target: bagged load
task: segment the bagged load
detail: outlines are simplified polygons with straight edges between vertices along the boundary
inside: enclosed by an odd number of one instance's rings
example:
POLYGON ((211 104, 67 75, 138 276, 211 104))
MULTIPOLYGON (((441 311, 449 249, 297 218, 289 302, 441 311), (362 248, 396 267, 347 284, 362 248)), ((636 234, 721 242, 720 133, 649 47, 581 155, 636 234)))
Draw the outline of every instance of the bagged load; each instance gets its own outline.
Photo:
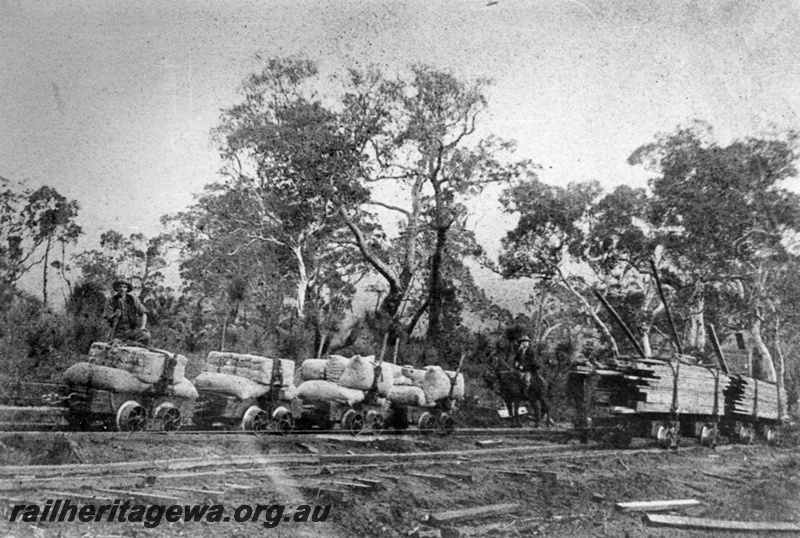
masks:
POLYGON ((329 381, 319 380, 304 381, 297 389, 296 396, 301 399, 310 400, 318 400, 341 403, 349 405, 353 405, 364 400, 364 395, 363 391, 343 387, 329 381))
POLYGON ((332 382, 337 383, 339 380, 346 366, 350 359, 337 355, 329 355, 326 361, 325 374, 325 379, 332 382))
POLYGON ((236 375, 240 375, 261 384, 269 385, 272 383, 273 371, 273 360, 263 357, 251 355, 240 355, 238 365, 236 371, 236 375))
MULTIPOLYGON (((287 359, 270 359, 278 362, 278 370, 280 371, 282 380, 280 386, 287 387, 294 385, 295 367, 295 362, 287 359)), ((275 379, 273 382, 277 382, 275 379)))
POLYGON ((203 364, 202 369, 203 372, 219 373, 219 370, 222 362, 221 358, 217 352, 209 352, 207 357, 203 364))
POLYGON ((195 387, 188 379, 184 378, 181 382, 171 386, 173 393, 176 397, 192 400, 196 400, 199 396, 198 392, 195 387))
POLYGON ((368 360, 368 358, 357 355, 351 358, 347 363, 337 383, 342 387, 359 390, 370 390, 375 380, 375 371, 374 364, 368 360))
POLYGON ((410 385, 394 385, 388 392, 386 398, 389 401, 395 404, 411 406, 426 406, 426 399, 424 391, 418 387, 410 385))
POLYGON ((66 383, 115 392, 140 393, 150 388, 150 384, 143 383, 134 375, 124 370, 85 362, 81 362, 70 367, 63 373, 66 383))
POLYGON ((238 364, 238 358, 235 354, 224 352, 216 352, 220 354, 219 357, 220 362, 219 373, 229 375, 235 375, 238 364))
POLYGON ((194 380, 194 386, 200 390, 210 390, 218 392, 244 400, 261 396, 269 391, 270 387, 240 376, 220 373, 207 372, 203 372, 194 380))
POLYGON ((162 350, 154 350, 133 346, 121 346, 97 342, 91 346, 89 353, 89 362, 101 366, 111 367, 132 373, 142 382, 150 384, 158 382, 163 374, 167 357, 175 358, 176 364, 169 382, 171 384, 179 383, 184 377, 186 365, 189 361, 184 356, 175 354, 162 350))
POLYGON ((384 361, 380 364, 384 378, 391 379, 393 383, 397 378, 402 377, 402 367, 398 365, 384 361))
POLYGON ((285 400, 294 400, 297 396, 297 389, 295 385, 292 384, 281 388, 278 394, 278 399, 285 400))
POLYGON ((91 375, 92 367, 96 365, 86 362, 80 362, 69 367, 63 374, 63 378, 66 384, 81 386, 81 387, 88 386, 91 375))
POLYGON ((427 402, 435 402, 441 400, 449 396, 451 385, 449 377, 440 366, 426 366, 422 386, 427 402))
POLYGON ((395 378, 395 371, 390 367, 394 365, 382 362, 379 367, 376 367, 376 375, 378 376, 376 381, 377 389, 377 393, 381 396, 385 398, 394 384, 395 378))
POLYGON ((313 380, 324 380, 325 376, 327 360, 323 359, 307 359, 301 364, 302 378, 304 381, 313 380))
POLYGON ((406 378, 409 379, 414 386, 422 387, 423 382, 426 371, 421 369, 417 369, 411 366, 403 366, 401 369, 401 375, 406 378))

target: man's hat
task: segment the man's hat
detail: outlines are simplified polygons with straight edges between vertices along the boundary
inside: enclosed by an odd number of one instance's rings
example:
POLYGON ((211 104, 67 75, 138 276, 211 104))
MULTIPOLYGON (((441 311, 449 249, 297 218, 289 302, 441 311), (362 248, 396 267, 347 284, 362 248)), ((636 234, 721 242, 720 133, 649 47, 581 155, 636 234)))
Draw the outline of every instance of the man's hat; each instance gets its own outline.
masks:
POLYGON ((116 290, 116 288, 120 285, 126 285, 129 291, 133 289, 133 288, 132 284, 128 281, 123 279, 116 279, 112 284, 112 289, 116 290))
POLYGON ((520 337, 519 341, 521 342, 525 341, 529 342, 531 341, 529 337, 526 335, 524 335, 520 337))

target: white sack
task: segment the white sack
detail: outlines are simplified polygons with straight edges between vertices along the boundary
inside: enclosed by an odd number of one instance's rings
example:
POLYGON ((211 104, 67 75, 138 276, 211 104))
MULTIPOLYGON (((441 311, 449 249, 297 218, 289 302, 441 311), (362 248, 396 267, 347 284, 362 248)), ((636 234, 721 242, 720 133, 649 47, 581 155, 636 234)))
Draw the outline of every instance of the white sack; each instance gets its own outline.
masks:
POLYGON ((449 396, 450 388, 450 377, 445 373, 441 367, 437 366, 426 366, 422 387, 428 402, 436 402, 449 396))
POLYGON ((219 373, 203 372, 194 380, 194 385, 199 391, 210 390, 237 397, 242 400, 258 397, 269 391, 269 387, 267 386, 242 377, 219 373))
POLYGON ((176 397, 192 400, 198 399, 199 394, 195 387, 188 379, 184 378, 182 381, 177 384, 171 386, 172 391, 176 397))
POLYGON ((386 399, 396 404, 412 406, 423 406, 426 404, 425 393, 421 388, 408 385, 402 386, 394 385, 388 392, 386 399))
POLYGON ((313 380, 324 380, 326 370, 327 360, 323 359, 307 359, 301 364, 302 378, 304 381, 313 380))
POLYGON ((338 382, 340 386, 347 388, 359 390, 370 390, 374 382, 374 365, 364 357, 356 355, 349 360, 338 382))
POLYGON ((356 390, 343 387, 331 382, 322 380, 312 380, 303 382, 297 389, 296 397, 306 400, 317 400, 341 403, 349 405, 353 405, 364 400, 364 394, 361 390, 356 390))
POLYGON ((326 361, 325 375, 325 379, 334 383, 338 382, 346 366, 350 359, 337 355, 329 355, 326 361))

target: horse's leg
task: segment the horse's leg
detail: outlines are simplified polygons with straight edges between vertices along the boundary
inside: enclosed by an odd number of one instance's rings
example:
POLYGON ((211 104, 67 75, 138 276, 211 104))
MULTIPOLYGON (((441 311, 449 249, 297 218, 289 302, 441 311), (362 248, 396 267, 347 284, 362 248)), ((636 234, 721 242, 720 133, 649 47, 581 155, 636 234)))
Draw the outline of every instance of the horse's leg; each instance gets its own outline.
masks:
POLYGON ((550 390, 550 386, 544 378, 541 378, 541 386, 542 388, 540 398, 541 408, 545 426, 553 426, 556 424, 552 420, 549 415, 550 407, 549 408, 550 390))
POLYGON ((512 398, 505 397, 504 400, 505 405, 507 409, 509 418, 511 419, 512 425, 517 421, 516 412, 516 407, 512 398))

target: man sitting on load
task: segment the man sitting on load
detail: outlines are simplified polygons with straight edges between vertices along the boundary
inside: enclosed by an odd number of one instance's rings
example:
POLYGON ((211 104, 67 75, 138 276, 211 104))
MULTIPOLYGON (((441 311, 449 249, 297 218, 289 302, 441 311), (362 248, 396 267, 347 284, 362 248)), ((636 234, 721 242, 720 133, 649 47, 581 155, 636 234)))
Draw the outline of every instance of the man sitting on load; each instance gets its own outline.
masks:
POLYGON ((112 285, 113 295, 107 299, 104 310, 103 315, 111 327, 111 339, 120 339, 147 347, 150 339, 150 334, 146 327, 147 321, 147 310, 138 298, 131 294, 133 288, 129 281, 118 279, 112 285))

